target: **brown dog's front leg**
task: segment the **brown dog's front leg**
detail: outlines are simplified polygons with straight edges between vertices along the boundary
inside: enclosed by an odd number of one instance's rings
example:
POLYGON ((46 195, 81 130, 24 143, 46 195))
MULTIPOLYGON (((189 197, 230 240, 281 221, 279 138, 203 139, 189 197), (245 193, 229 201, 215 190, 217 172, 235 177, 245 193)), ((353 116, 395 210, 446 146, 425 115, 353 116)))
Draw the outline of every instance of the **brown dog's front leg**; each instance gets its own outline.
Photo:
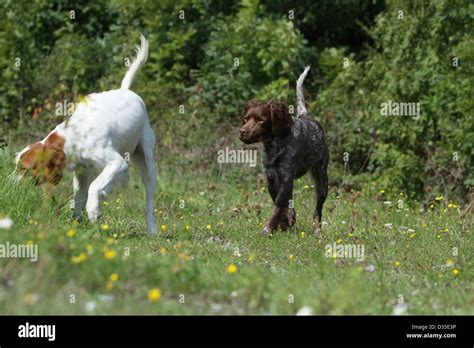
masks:
POLYGON ((288 223, 289 227, 292 227, 296 222, 296 212, 294 208, 293 207, 289 207, 291 208, 288 208, 287 219, 288 217, 288 223))
POLYGON ((280 207, 274 206, 269 220, 263 231, 264 236, 268 236, 273 233, 274 229, 275 230, 279 223, 285 211, 285 207, 280 207))
POLYGON ((287 207, 285 207, 284 212, 283 210, 282 215, 280 221, 277 227, 283 231, 289 230, 288 229, 290 228, 289 215, 289 208, 287 207))
POLYGON ((292 180, 283 181, 278 190, 278 193, 274 201, 274 206, 269 220, 266 226, 263 231, 263 234, 267 236, 273 233, 273 232, 281 221, 284 216, 286 221, 287 219, 286 213, 287 215, 289 201, 292 196, 293 186, 292 180))
POLYGON ((293 204, 292 200, 290 200, 288 206, 289 207, 286 207, 284 212, 283 212, 281 220, 278 226, 281 230, 285 231, 292 227, 296 222, 296 212, 293 206, 293 204))

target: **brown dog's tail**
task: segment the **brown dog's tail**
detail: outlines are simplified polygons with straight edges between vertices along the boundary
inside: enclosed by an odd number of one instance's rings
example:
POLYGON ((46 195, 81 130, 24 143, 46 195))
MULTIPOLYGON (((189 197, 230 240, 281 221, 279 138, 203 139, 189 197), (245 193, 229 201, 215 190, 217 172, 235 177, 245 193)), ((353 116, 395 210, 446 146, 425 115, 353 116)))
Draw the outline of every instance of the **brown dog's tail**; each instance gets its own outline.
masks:
POLYGON ((306 108, 304 96, 303 91, 303 83, 310 69, 310 66, 306 66, 304 71, 299 77, 296 83, 297 105, 297 117, 308 114, 308 112, 306 108))

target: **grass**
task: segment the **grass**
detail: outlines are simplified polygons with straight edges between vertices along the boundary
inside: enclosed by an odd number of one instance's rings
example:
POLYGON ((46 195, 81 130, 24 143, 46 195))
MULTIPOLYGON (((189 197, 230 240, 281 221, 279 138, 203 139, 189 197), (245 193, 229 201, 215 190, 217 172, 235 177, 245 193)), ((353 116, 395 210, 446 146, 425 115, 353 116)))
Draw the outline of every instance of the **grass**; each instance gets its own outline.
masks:
POLYGON ((0 258, 0 314, 293 314, 306 305, 316 314, 391 314, 399 301, 404 300, 408 314, 473 314, 474 301, 472 256, 473 236, 470 230, 472 218, 442 196, 421 212, 421 205, 385 188, 385 192, 349 192, 333 187, 324 210, 326 224, 319 240, 312 235, 311 215, 314 205, 314 195, 309 177, 304 177, 295 183, 295 203, 298 223, 288 232, 279 232, 269 239, 262 236, 261 231, 270 211, 270 199, 261 180, 256 180, 259 168, 246 168, 248 174, 243 180, 225 166, 218 174, 198 175, 185 168, 170 170, 160 161, 159 190, 156 198, 158 234, 150 237, 145 231, 143 188, 134 170, 127 190, 112 194, 104 205, 101 226, 84 223, 75 226, 70 220, 69 201, 72 197, 71 176, 67 175, 54 191, 53 199, 45 203, 41 189, 27 183, 13 184, 9 175, 13 170, 13 152, 7 149, 0 152, 0 217, 9 216, 15 224, 9 229, 0 229, 0 243, 37 244, 40 253, 37 262, 18 258, 0 258), (365 259, 325 257, 325 244, 363 244, 365 259), (400 199, 405 200, 402 209, 395 203, 400 199), (383 201, 393 201, 391 207, 383 201))

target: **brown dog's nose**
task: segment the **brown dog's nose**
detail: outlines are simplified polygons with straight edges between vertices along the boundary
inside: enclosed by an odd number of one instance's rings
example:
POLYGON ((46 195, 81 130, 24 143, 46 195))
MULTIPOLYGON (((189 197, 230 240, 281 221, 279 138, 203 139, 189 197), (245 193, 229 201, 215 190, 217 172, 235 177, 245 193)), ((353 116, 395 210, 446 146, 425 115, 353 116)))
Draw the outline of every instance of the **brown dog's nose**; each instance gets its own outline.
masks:
POLYGON ((240 128, 239 133, 241 138, 245 136, 246 136, 247 132, 244 128, 240 128))

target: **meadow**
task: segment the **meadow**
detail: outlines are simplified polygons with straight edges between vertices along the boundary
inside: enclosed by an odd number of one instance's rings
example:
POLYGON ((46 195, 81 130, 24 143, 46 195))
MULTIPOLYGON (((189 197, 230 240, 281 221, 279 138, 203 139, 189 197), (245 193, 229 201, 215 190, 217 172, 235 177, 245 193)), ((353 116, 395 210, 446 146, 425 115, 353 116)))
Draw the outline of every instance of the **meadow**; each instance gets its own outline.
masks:
POLYGON ((249 168, 246 179, 237 180, 234 175, 223 175, 230 167, 222 168, 220 174, 198 174, 159 164, 156 218, 158 229, 157 235, 147 235, 143 211, 144 191, 137 174, 133 169, 128 189, 111 195, 102 204, 103 214, 99 225, 72 222, 69 201, 72 197, 71 178, 69 173, 46 200, 41 189, 26 181, 14 183, 10 174, 14 171, 14 154, 9 147, 0 152, 0 218, 8 217, 14 222, 10 229, 0 229, 0 244, 38 244, 38 261, 9 257, 1 260, 0 289, 0 314, 295 314, 301 312, 324 315, 352 314, 473 314, 474 302, 472 256, 473 236, 471 232, 472 218, 459 204, 441 195, 424 205, 406 198, 403 192, 393 192, 386 188, 363 192, 332 186, 324 211, 324 224, 321 239, 312 234, 311 214, 314 208, 314 194, 310 177, 303 177, 295 183, 296 225, 289 231, 276 233, 270 238, 263 237, 261 231, 270 211, 270 199, 263 180, 257 180, 261 167, 249 168), (326 244, 364 246, 364 259, 327 255, 326 244))

